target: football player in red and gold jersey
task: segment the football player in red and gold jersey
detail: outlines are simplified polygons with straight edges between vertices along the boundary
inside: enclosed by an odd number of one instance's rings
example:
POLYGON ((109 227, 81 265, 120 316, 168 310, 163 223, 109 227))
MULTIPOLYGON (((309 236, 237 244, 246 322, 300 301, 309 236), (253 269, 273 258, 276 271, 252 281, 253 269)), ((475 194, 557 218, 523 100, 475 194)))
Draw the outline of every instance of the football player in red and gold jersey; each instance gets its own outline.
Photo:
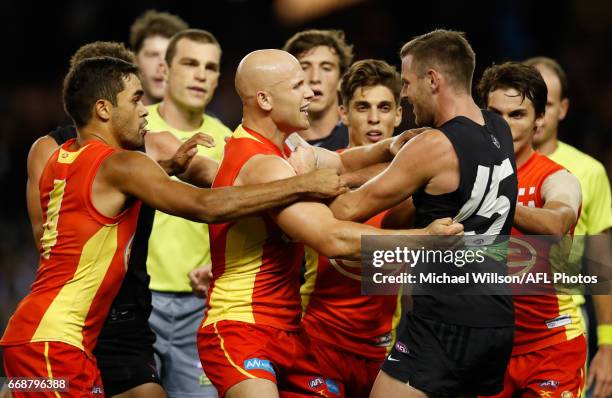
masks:
MULTIPOLYGON (((313 348, 325 375, 344 383, 347 397, 367 397, 385 357, 394 340, 394 333, 400 318, 399 299, 397 295, 384 295, 370 296, 361 294, 361 265, 357 262, 332 259, 306 248, 306 265, 305 282, 301 288, 303 311, 302 323, 306 332, 315 343, 313 348)), ((370 145, 391 137, 395 128, 401 123, 402 111, 400 101, 401 79, 395 68, 380 60, 367 59, 355 62, 343 76, 340 91, 342 100, 341 111, 342 122, 347 125, 349 133, 349 147, 370 145)), ((366 224, 380 228, 386 211, 369 220, 366 224)))
MULTIPOLYGON (((293 201, 303 196, 303 191, 332 196, 342 191, 338 176, 333 172, 260 186, 214 190, 197 189, 192 186, 173 180, 152 160, 142 153, 130 150, 143 147, 147 112, 142 102, 143 91, 135 65, 112 57, 95 57, 78 62, 66 76, 63 95, 65 107, 77 127, 77 139, 67 140, 49 159, 40 177, 39 188, 43 220, 39 268, 31 292, 19 305, 8 325, 0 342, 4 348, 4 366, 8 377, 67 378, 69 386, 64 396, 99 396, 102 392, 100 377, 92 351, 112 301, 120 286, 127 265, 141 200, 152 207, 190 219, 206 222, 218 222, 263 210, 293 201)), ((50 391, 46 396, 58 396, 57 392, 50 391)), ((15 397, 28 395, 15 391, 15 397)))
MULTIPOLYGON (((322 203, 302 201, 280 209, 235 221, 212 226, 210 230, 213 278, 207 307, 208 311, 198 335, 198 346, 204 370, 222 397, 258 397, 343 396, 343 386, 333 380, 324 378, 313 354, 310 341, 300 326, 301 310, 299 288, 299 274, 304 253, 302 242, 328 257, 358 259, 362 234, 386 235, 405 234, 453 234, 462 232, 461 225, 451 223, 450 219, 435 221, 426 228, 418 230, 388 231, 360 224, 336 220, 330 209, 322 203)), ((243 104, 243 124, 237 128, 225 148, 225 155, 212 187, 243 186, 291 177, 295 172, 286 159, 288 149, 284 143, 289 134, 308 127, 308 106, 313 95, 298 60, 288 53, 280 50, 259 50, 249 54, 241 61, 236 74, 236 87, 243 104)), ((381 158, 391 159, 390 139, 378 146, 381 158)))
MULTIPOLYGON (((533 135, 545 112, 547 93, 546 85, 537 69, 517 63, 505 63, 491 67, 486 70, 478 87, 480 94, 488 109, 501 115, 511 127, 518 171, 519 190, 512 234, 515 241, 529 245, 529 239, 520 239, 524 235, 550 235, 556 237, 562 242, 565 235, 572 234, 580 212, 581 200, 580 184, 577 179, 564 168, 532 148, 533 135)), ((535 295, 515 294, 514 299, 516 318, 515 340, 512 357, 506 372, 503 391, 495 397, 580 397, 585 381, 586 342, 578 310, 570 295, 559 294, 552 290, 535 295)), ((546 244, 536 250, 536 259, 532 267, 551 272, 554 265, 550 253, 553 245, 546 244)), ((511 251, 509 259, 511 266, 513 257, 511 251)))

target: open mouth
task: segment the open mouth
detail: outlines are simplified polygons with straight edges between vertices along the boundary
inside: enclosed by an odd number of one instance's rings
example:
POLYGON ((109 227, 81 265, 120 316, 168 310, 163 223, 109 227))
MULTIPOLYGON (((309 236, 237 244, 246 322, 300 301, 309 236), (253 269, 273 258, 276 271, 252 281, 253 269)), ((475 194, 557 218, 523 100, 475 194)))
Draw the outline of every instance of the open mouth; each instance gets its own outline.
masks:
POLYGON ((307 116, 308 114, 308 108, 310 104, 310 103, 305 105, 301 107, 300 108, 300 112, 301 112, 307 116))
POLYGON ((323 94, 322 91, 314 89, 312 90, 314 95, 312 100, 315 100, 321 98, 323 94))
POLYGON ((381 140, 383 137, 383 136, 382 132, 375 130, 374 130, 366 133, 367 138, 371 141, 373 142, 377 142, 381 140))

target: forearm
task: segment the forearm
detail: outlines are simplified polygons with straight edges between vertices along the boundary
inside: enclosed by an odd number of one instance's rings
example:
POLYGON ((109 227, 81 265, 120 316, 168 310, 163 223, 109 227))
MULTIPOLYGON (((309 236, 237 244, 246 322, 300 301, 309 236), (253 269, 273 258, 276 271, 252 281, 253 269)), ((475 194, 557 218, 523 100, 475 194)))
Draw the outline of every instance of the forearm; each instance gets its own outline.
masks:
POLYGON ((357 191, 350 191, 339 196, 332 201, 329 205, 329 207, 333 213, 334 217, 339 220, 362 222, 368 219, 375 214, 377 214, 376 210, 371 209, 369 206, 360 206, 360 202, 362 195, 357 191))
POLYGON ((368 145, 350 149, 341 153, 340 156, 345 173, 358 170, 379 163, 383 163, 390 162, 393 157, 389 150, 393 138, 389 138, 372 145, 368 145))
MULTIPOLYGON (((333 226, 326 228, 327 234, 324 236, 327 238, 321 241, 321 249, 320 253, 331 258, 338 258, 348 260, 359 260, 361 256, 361 241, 362 235, 385 236, 403 236, 407 235, 416 236, 428 235, 424 229, 396 230, 379 229, 368 225, 343 221, 339 221, 333 226)), ((419 249, 423 243, 415 241, 414 247, 419 249)))
POLYGON ((343 174, 342 175, 343 180, 344 180, 349 188, 357 188, 364 184, 371 179, 382 172, 389 164, 388 162, 384 163, 379 163, 368 167, 343 174))
POLYGON ((212 184, 217 172, 219 163, 209 158, 202 156, 195 156, 186 171, 177 177, 181 180, 200 187, 210 187, 212 184))
POLYGON ((307 197, 312 193, 308 188, 301 176, 285 179, 263 184, 233 187, 216 188, 202 192, 202 220, 208 223, 219 223, 246 216, 263 211, 286 205, 307 197))
POLYGON ((573 224, 570 219, 573 218, 565 213, 560 213, 558 209, 535 208, 519 205, 517 204, 514 219, 514 226, 518 229, 527 234, 542 235, 552 235, 561 238, 570 230, 573 224))

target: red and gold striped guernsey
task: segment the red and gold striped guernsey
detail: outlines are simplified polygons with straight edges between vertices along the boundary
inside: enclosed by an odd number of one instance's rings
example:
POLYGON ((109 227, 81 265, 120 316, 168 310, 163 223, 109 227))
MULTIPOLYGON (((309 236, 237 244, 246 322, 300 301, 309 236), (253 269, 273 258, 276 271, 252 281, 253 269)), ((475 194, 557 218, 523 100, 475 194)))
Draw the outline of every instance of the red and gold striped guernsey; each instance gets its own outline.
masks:
MULTIPOLYGON (((231 222, 209 226, 213 278, 203 327, 223 320, 230 320, 270 326, 283 330, 294 331, 299 329, 301 310, 299 290, 299 274, 304 252, 303 245, 291 241, 275 223, 269 214, 265 213, 231 222)), ((239 126, 226 146, 224 156, 212 188, 232 186, 244 164, 255 155, 269 155, 285 158, 284 153, 268 139, 249 129, 239 126)))
MULTIPOLYGON (((519 355, 534 351, 579 337, 584 333, 578 309, 570 295, 558 294, 553 293, 548 295, 515 295, 514 300, 516 324, 513 355, 519 355)), ((541 194, 542 185, 548 176, 564 168, 543 155, 536 152, 518 169, 518 205, 541 208, 544 204, 541 194)), ((531 248, 530 251, 536 252, 537 260, 533 263, 531 271, 551 272, 551 248, 548 243, 544 248, 531 248)), ((518 244, 522 246, 531 245, 528 240, 521 240, 522 232, 513 227, 509 259, 510 273, 513 266, 520 265, 518 261, 522 258, 518 244)), ((523 273, 530 270, 519 267, 523 273)), ((573 234, 573 226, 571 232, 573 234)))
POLYGON ((0 345, 9 346, 38 342, 62 342, 91 353, 113 300, 119 289, 127 267, 130 247, 135 230, 141 201, 135 201, 117 217, 105 217, 94 208, 90 195, 94 178, 102 162, 117 150, 100 141, 91 141, 76 151, 69 149, 74 142, 73 138, 66 142, 52 155, 44 169, 39 184, 44 225, 40 262, 36 277, 30 292, 21 302, 8 324, 0 345))

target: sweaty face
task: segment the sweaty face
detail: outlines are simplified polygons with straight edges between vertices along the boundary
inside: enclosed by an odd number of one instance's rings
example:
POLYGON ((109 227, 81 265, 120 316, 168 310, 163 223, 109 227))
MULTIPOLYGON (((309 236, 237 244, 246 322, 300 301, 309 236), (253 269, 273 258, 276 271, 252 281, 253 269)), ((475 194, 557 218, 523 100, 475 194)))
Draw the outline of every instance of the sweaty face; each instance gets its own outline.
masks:
POLYGON ((541 118, 536 119, 535 112, 532 102, 526 97, 523 99, 521 95, 516 89, 510 88, 505 88, 496 90, 488 94, 487 108, 503 117, 509 125, 512 133, 514 150, 515 154, 532 145, 532 140, 537 124, 541 123, 541 118))
POLYGON ((342 106, 342 121, 347 125, 349 132, 349 138, 351 147, 371 144, 392 136, 395 128, 401 121, 401 109, 398 105, 391 90, 388 87, 381 85, 369 87, 360 87, 356 89, 351 98, 348 107, 342 106))
POLYGON ((295 63, 287 72, 283 74, 282 80, 274 84, 269 90, 272 101, 272 108, 270 115, 272 119, 280 130, 288 134, 300 130, 307 129, 310 125, 308 117, 308 110, 313 96, 313 92, 306 81, 304 73, 299 64, 295 63))
POLYGON ((196 42, 186 38, 177 41, 175 54, 168 69, 168 97, 180 107, 202 113, 211 100, 218 83, 220 68, 220 59, 221 53, 220 49, 216 44, 196 42))
POLYGON ((553 138, 556 135, 560 121, 564 119, 567 111, 567 100, 561 100, 561 84, 556 74, 547 67, 540 65, 536 67, 540 72, 546 84, 548 91, 546 110, 543 120, 542 125, 537 128, 534 137, 534 145, 539 146, 553 138))
POLYGON ((147 96, 156 102, 162 101, 166 85, 162 72, 162 68, 164 64, 164 59, 169 39, 161 36, 154 36, 144 39, 142 47, 136 56, 136 62, 139 68, 141 76, 143 88, 147 96))
POLYGON ((311 114, 323 114, 331 108, 338 106, 338 99, 337 92, 340 79, 340 60, 334 49, 327 46, 317 46, 299 55, 298 58, 300 64, 306 75, 306 81, 310 86, 314 93, 309 110, 311 114))
POLYGON ((434 120, 432 94, 429 90, 426 81, 426 76, 419 77, 416 72, 412 54, 402 58, 402 69, 401 71, 402 85, 401 97, 412 105, 416 124, 419 126, 433 126, 434 120))
POLYGON ((144 136, 146 133, 145 127, 147 123, 146 118, 148 113, 142 101, 142 97, 144 94, 140 80, 136 75, 130 75, 124 79, 124 90, 118 93, 116 99, 117 105, 113 107, 111 121, 118 141, 123 149, 138 149, 144 145, 144 136))

